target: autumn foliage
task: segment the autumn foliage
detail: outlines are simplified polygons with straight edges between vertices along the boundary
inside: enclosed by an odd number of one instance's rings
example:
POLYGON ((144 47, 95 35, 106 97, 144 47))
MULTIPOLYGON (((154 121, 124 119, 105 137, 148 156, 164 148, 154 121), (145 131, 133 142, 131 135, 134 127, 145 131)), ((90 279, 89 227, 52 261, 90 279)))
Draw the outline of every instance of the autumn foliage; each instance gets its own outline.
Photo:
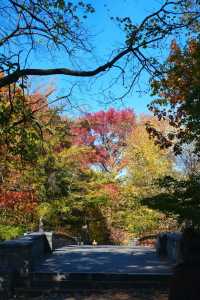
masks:
MULTIPOLYGON (((0 236, 4 228, 9 228, 9 232, 6 236, 2 235, 1 239, 12 237, 25 230, 37 230, 39 218, 43 217, 47 230, 70 230, 69 234, 82 235, 82 226, 87 223, 90 239, 94 239, 101 243, 127 243, 131 235, 140 235, 144 230, 149 232, 154 231, 162 215, 141 206, 138 199, 147 191, 145 184, 141 179, 139 184, 136 180, 136 176, 132 176, 134 172, 147 174, 149 187, 152 183, 155 174, 166 174, 165 160, 152 141, 148 140, 148 136, 145 130, 144 121, 141 125, 142 130, 139 129, 133 109, 119 109, 111 108, 107 111, 99 111, 72 119, 65 115, 61 115, 54 109, 48 105, 48 96, 52 89, 43 94, 38 91, 30 95, 25 95, 22 89, 17 88, 10 99, 9 91, 0 94, 2 100, 0 104, 0 129, 2 133, 0 140, 0 207, 0 236), (141 164, 141 154, 146 161, 140 170, 134 166, 141 164), (140 147, 136 154, 134 146, 140 147), (14 230, 15 226, 19 227, 18 231, 14 230)), ((147 193, 150 194, 150 187, 147 193)))
POLYGON ((200 128, 199 123, 200 101, 200 43, 196 40, 190 40, 184 49, 181 48, 176 41, 172 42, 170 54, 165 65, 165 74, 162 79, 153 81, 152 83, 153 95, 158 95, 158 99, 154 100, 149 107, 150 109, 159 120, 167 120, 172 129, 166 134, 163 134, 157 130, 156 130, 154 126, 147 126, 149 132, 158 142, 163 147, 173 147, 175 153, 180 154, 185 143, 186 144, 193 144, 194 148, 196 148, 196 152, 199 152, 200 148, 200 128))
POLYGON ((107 111, 100 111, 95 113, 91 113, 84 116, 75 121, 72 127, 72 133, 74 137, 73 142, 78 145, 82 145, 87 146, 91 149, 86 162, 90 164, 95 164, 103 170, 108 172, 116 168, 120 168, 120 164, 122 161, 122 152, 126 145, 126 140, 128 136, 132 131, 135 124, 135 115, 132 109, 123 109, 118 111, 112 108, 107 111))
POLYGON ((20 210, 24 212, 25 213, 32 213, 36 208, 38 204, 37 198, 34 196, 33 192, 25 191, 5 191, 0 193, 0 209, 9 209, 20 210))

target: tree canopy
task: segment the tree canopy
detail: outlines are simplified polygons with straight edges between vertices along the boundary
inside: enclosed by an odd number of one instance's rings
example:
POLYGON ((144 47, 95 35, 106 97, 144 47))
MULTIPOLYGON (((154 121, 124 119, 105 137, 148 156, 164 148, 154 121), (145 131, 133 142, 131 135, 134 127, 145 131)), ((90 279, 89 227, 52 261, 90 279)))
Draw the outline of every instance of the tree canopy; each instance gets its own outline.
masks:
MULTIPOLYGON (((39 218, 43 217, 46 228, 51 229, 62 230, 74 235, 82 235, 82 226, 87 225, 90 240, 95 239, 99 242, 127 243, 130 236, 155 231, 158 223, 163 227, 167 226, 167 216, 159 212, 153 211, 141 204, 141 195, 146 195, 148 187, 154 193, 151 184, 147 183, 140 186, 139 192, 137 178, 127 181, 127 172, 131 173, 133 169, 133 160, 138 167, 141 162, 140 157, 144 155, 148 165, 143 166, 143 170, 154 170, 158 166, 164 168, 165 160, 156 147, 148 138, 144 123, 137 126, 137 119, 132 109, 123 109, 119 110, 112 108, 106 111, 101 110, 81 117, 72 118, 60 115, 59 111, 48 106, 48 96, 37 92, 31 95, 24 94, 21 88, 10 90, 12 103, 9 99, 9 89, 5 87, 1 94, 2 100, 1 104, 2 122, 0 127, 2 134, 1 153, 0 157, 1 169, 0 196, 0 230, 1 238, 13 237, 25 230, 33 230, 37 229, 39 218), (147 147, 155 149, 156 153, 152 154, 152 150, 145 152, 142 145, 137 151, 137 155, 132 149, 139 143, 148 141, 147 147), (140 134, 136 132, 141 127, 140 134), (127 160, 126 150, 129 154, 127 160), (137 213, 137 218, 133 216, 137 213), (7 231, 7 236, 3 233, 7 231)), ((147 176, 152 175, 150 171, 147 176)))
POLYGON ((199 190, 199 158, 200 154, 199 133, 200 117, 199 78, 199 43, 198 39, 189 39, 184 47, 179 46, 175 40, 172 42, 170 54, 167 60, 162 67, 164 76, 160 79, 152 81, 152 87, 153 95, 159 97, 150 103, 150 109, 159 120, 167 122, 170 126, 168 131, 162 132, 148 121, 147 128, 150 135, 162 149, 173 149, 179 163, 179 171, 184 171, 184 176, 177 178, 167 176, 164 180, 159 180, 159 186, 167 190, 148 200, 151 207, 156 207, 165 212, 167 211, 176 214, 181 221, 186 219, 193 223, 194 226, 199 229, 199 202, 198 198, 199 190))
MULTIPOLYGON (((88 39, 89 33, 84 21, 91 14, 95 14, 95 7, 84 1, 76 2, 76 3, 60 0, 43 1, 39 0, 35 1, 31 0, 26 1, 16 0, 5 0, 0 7, 1 16, 0 21, 4 26, 0 33, 0 56, 1 70, 3 75, 0 80, 0 87, 10 84, 15 83, 20 79, 24 82, 28 76, 43 76, 61 74, 76 77, 91 77, 108 71, 112 68, 118 68, 117 78, 120 74, 123 79, 127 72, 131 75, 131 79, 127 85, 127 93, 134 84, 141 72, 145 70, 152 75, 157 70, 159 73, 158 63, 153 56, 148 54, 146 48, 155 48, 163 43, 165 44, 166 39, 174 34, 181 34, 186 30, 193 33, 197 31, 200 14, 198 1, 193 1, 183 0, 175 1, 165 0, 160 8, 148 15, 138 24, 134 22, 130 16, 113 16, 113 21, 117 22, 124 32, 124 40, 118 42, 122 45, 117 49, 113 49, 112 54, 108 53, 108 60, 99 65, 93 64, 87 70, 83 67, 75 68, 70 68, 70 61, 73 62, 75 57, 83 55, 91 58, 92 48, 88 39), (69 63, 69 68, 65 65, 51 69, 47 68, 34 68, 31 64, 29 57, 31 52, 38 49, 39 54, 42 54, 41 47, 45 48, 50 53, 55 50, 57 54, 66 55, 66 62, 69 63), (130 66, 134 66, 133 70, 130 66)), ((128 76, 126 80, 128 83, 128 76)))
MULTIPOLYGON (((110 18, 123 30, 124 39, 112 50, 112 36, 110 40, 111 52, 107 53, 107 59, 96 58, 94 48, 90 39, 92 32, 87 26, 87 19, 96 14, 95 7, 84 1, 71 2, 60 0, 5 0, 0 5, 0 22, 5 25, 0 28, 0 210, 0 238, 12 237, 26 230, 36 230, 39 220, 42 216, 47 229, 60 229, 75 235, 83 235, 81 228, 87 225, 89 238, 102 242, 127 243, 130 237, 175 228, 186 218, 191 218, 198 224, 199 200, 198 202, 200 137, 199 124, 199 31, 200 5, 199 1, 177 0, 164 0, 158 9, 137 23, 129 16, 114 16, 110 18), (45 90, 32 92, 28 85, 29 76, 65 75, 70 77, 94 77, 96 81, 109 72, 113 72, 108 94, 112 102, 111 90, 114 84, 122 84, 124 93, 120 100, 131 92, 144 70, 150 75, 153 96, 159 96, 148 106, 157 118, 147 117, 138 119, 134 111, 126 108, 117 109, 113 107, 85 113, 74 117, 50 104, 52 88, 45 90), (164 62, 156 58, 157 48, 165 46, 172 41, 168 59, 164 62), (182 168, 176 169, 177 160, 173 156, 171 148, 176 155, 184 154, 186 173, 182 168), (52 54, 62 57, 62 64, 55 62, 53 68, 49 68, 48 61, 52 54), (39 64, 43 61, 43 67, 36 64, 31 55, 35 50, 39 64)), ((70 102, 73 88, 77 84, 69 80, 72 85, 67 97, 61 96, 55 100, 64 99, 70 102)))
POLYGON ((118 111, 112 108, 107 111, 99 111, 95 113, 89 113, 82 117, 77 120, 72 127, 72 134, 74 137, 74 143, 78 145, 84 145, 90 148, 90 151, 88 151, 88 163, 98 166, 102 170, 107 172, 114 171, 119 171, 122 167, 123 154, 122 156, 123 150, 126 146, 126 141, 132 130, 135 124, 135 115, 132 109, 123 109, 118 111))
POLYGON ((155 80, 152 82, 153 92, 154 95, 158 94, 159 98, 155 100, 150 104, 150 108, 156 116, 160 119, 168 120, 169 124, 171 125, 171 129, 167 135, 163 135, 149 127, 149 130, 152 135, 156 136, 159 143, 164 147, 168 147, 173 146, 175 153, 180 155, 181 149, 185 144, 191 144, 194 151, 198 154, 200 149, 199 138, 200 133, 199 130, 199 52, 200 46, 198 40, 190 40, 184 49, 182 50, 174 40, 171 46, 171 52, 165 65, 165 75, 163 79, 159 80, 155 80))

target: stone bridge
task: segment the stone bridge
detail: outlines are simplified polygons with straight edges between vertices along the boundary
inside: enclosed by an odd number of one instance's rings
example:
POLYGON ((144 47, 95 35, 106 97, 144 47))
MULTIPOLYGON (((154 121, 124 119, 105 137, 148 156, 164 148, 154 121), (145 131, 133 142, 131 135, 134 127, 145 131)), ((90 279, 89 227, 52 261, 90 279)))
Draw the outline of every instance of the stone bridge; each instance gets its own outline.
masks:
POLYGON ((33 293, 52 290, 61 291, 68 289, 82 289, 115 288, 113 287, 127 288, 142 285, 151 285, 168 286, 172 271, 173 261, 168 259, 162 259, 156 254, 156 250, 146 247, 105 246, 87 246, 67 245, 56 249, 54 234, 48 232, 46 233, 32 233, 18 239, 0 243, 0 287, 1 299, 8 299, 13 292, 18 293, 28 292, 33 293))

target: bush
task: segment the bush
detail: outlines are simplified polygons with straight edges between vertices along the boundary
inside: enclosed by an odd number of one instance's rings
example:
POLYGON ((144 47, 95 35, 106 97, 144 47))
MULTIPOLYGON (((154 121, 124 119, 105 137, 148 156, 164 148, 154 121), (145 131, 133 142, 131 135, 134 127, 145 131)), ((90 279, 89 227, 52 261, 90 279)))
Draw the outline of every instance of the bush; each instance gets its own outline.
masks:
POLYGON ((141 205, 140 207, 139 207, 128 216, 127 221, 128 227, 128 231, 137 237, 146 234, 152 233, 156 233, 157 231, 161 231, 165 229, 169 229, 167 227, 167 219, 165 215, 155 210, 153 210, 141 205))
POLYGON ((13 239, 23 234, 24 230, 22 227, 18 226, 1 225, 0 226, 0 239, 1 241, 13 239))

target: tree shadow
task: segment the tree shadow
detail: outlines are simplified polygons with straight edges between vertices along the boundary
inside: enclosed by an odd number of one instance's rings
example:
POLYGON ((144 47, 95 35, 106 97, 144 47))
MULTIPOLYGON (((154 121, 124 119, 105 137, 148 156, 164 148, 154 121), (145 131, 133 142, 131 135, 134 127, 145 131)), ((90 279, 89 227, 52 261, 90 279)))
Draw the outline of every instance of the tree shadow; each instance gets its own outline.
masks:
POLYGON ((97 278, 99 274, 107 274, 111 276, 111 274, 124 274, 124 280, 127 274, 141 274, 145 275, 160 274, 167 275, 171 273, 172 264, 167 260, 161 260, 156 254, 155 250, 142 248, 133 249, 128 247, 110 246, 99 246, 95 247, 89 246, 83 246, 79 247, 64 247, 59 249, 41 261, 35 268, 36 272, 47 273, 76 273, 80 275, 83 274, 96 274, 97 278))

